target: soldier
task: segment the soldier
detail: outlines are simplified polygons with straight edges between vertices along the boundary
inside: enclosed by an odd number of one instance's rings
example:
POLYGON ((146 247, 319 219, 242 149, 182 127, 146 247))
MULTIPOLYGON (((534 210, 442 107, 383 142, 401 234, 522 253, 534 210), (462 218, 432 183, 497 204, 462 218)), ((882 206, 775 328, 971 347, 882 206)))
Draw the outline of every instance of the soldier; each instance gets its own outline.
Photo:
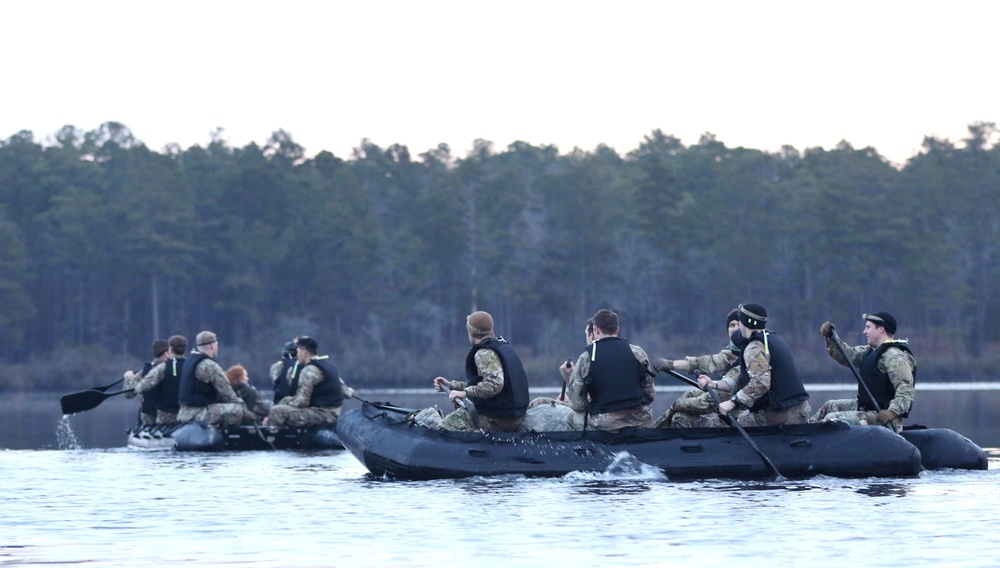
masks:
POLYGON ((282 399, 291 395, 291 381, 298 376, 298 362, 296 356, 296 342, 298 337, 284 344, 282 359, 274 363, 269 370, 269 375, 273 385, 273 401, 275 405, 282 399), (289 369, 295 369, 292 373, 293 377, 289 377, 289 369))
MULTIPOLYGON (((478 415, 478 424, 465 408, 457 408, 440 421, 440 428, 453 431, 474 431, 478 429, 489 432, 516 432, 523 422, 529 401, 528 380, 521 361, 513 347, 504 339, 495 335, 493 317, 486 311, 476 311, 466 317, 466 328, 471 347, 465 362, 466 381, 449 380, 441 376, 434 378, 433 385, 436 390, 448 393, 450 399, 454 404, 457 398, 473 401, 478 415)), ((421 412, 437 411, 433 408, 421 412)))
MULTIPOLYGON (((738 309, 739 330, 731 335, 736 347, 742 350, 739 362, 740 374, 737 389, 731 398, 721 403, 718 408, 720 414, 725 415, 738 408, 749 409, 737 418, 740 425, 747 426, 758 426, 803 423, 808 421, 810 408, 807 393, 798 374, 790 347, 775 333, 766 329, 767 310, 759 304, 741 304, 738 309)), ((699 384, 707 383, 709 377, 699 377, 699 384)))
MULTIPOLYGON (((915 389, 916 362, 907 341, 894 339, 897 327, 896 319, 886 311, 873 314, 864 314, 866 345, 853 347, 848 345, 843 346, 853 365, 859 370, 861 378, 868 387, 867 391, 859 384, 857 397, 850 399, 828 400, 809 421, 813 422, 837 420, 857 425, 883 425, 898 433, 902 430, 902 418, 906 417, 912 406, 915 389), (878 406, 873 405, 868 390, 874 396, 878 406)), ((848 366, 848 362, 837 347, 833 337, 835 329, 834 324, 828 321, 821 324, 820 333, 825 339, 827 349, 832 358, 842 365, 848 366)))
MULTIPOLYGON (((537 407, 559 405, 568 406, 568 401, 565 392, 565 382, 564 380, 562 391, 560 395, 554 399, 549 397, 537 397, 530 402, 528 407, 529 411, 537 407)), ((587 320, 585 331, 585 337, 587 349, 594 343, 594 329, 593 318, 587 320)), ((568 358, 567 361, 561 364, 560 367, 573 364, 568 358)))
POLYGON ((249 376, 247 370, 241 365, 237 364, 230 367, 226 372, 226 376, 237 395, 243 400, 245 405, 255 414, 258 420, 264 420, 268 415, 270 410, 265 400, 261 399, 255 387, 249 384, 249 376))
POLYGON ((346 385, 340 376, 339 372, 327 356, 317 356, 318 344, 314 338, 302 336, 296 340, 297 376, 292 377, 291 373, 290 395, 283 398, 271 410, 264 423, 275 428, 287 427, 305 427, 337 422, 341 414, 343 399, 353 397, 355 391, 346 385))
MULTIPOLYGON (((705 376, 704 381, 709 387, 725 393, 736 392, 740 370, 735 364, 739 362, 740 351, 731 339, 732 334, 739 329, 738 309, 733 309, 728 313, 726 321, 729 344, 715 355, 689 356, 679 360, 656 359, 651 364, 656 371, 677 370, 699 375, 699 383, 703 382, 700 376, 705 376), (712 380, 705 375, 721 372, 727 369, 719 382, 712 380)), ((693 389, 684 393, 653 425, 658 428, 677 427, 716 427, 723 426, 717 415, 717 406, 709 393, 702 389, 693 389)))
POLYGON ((154 366, 136 385, 134 390, 138 393, 147 393, 153 396, 156 404, 156 424, 163 424, 176 423, 179 410, 179 394, 180 380, 184 365, 187 342, 185 337, 178 335, 173 335, 167 342, 170 348, 169 357, 164 363, 154 366))
POLYGON ((619 316, 611 310, 601 309, 593 316, 594 326, 594 343, 580 355, 576 364, 568 363, 561 366, 560 370, 567 385, 566 392, 569 405, 574 411, 570 416, 571 428, 575 430, 594 429, 616 432, 624 427, 648 427, 652 424, 651 404, 655 396, 655 388, 647 354, 641 347, 629 344, 627 340, 619 337, 619 316))
MULTIPOLYGON (((153 341, 152 348, 155 359, 145 362, 140 371, 126 371, 123 376, 124 378, 123 385, 125 389, 134 389, 139 381, 157 365, 163 363, 168 357, 167 353, 169 346, 168 342, 161 339, 153 341)), ((141 396, 140 423, 144 425, 151 425, 156 423, 157 413, 155 396, 151 395, 141 396)), ((127 398, 132 398, 142 393, 138 390, 123 395, 127 398)))
POLYGON ((196 337, 197 348, 191 352, 192 357, 184 365, 181 377, 179 393, 180 407, 177 418, 181 422, 200 422, 213 425, 230 426, 237 426, 244 422, 253 424, 254 416, 235 393, 229 383, 224 371, 215 360, 219 349, 219 343, 216 334, 210 331, 202 331, 196 337))

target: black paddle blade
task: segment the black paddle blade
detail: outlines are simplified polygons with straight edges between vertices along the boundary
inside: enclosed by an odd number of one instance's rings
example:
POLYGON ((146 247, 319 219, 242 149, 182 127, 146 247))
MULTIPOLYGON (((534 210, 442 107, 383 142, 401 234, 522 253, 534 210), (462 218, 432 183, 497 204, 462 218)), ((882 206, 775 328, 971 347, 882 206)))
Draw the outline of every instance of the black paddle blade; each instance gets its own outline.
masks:
POLYGON ((62 411, 64 415, 74 414, 92 409, 98 406, 106 399, 117 395, 132 392, 133 388, 109 393, 96 390, 90 390, 64 395, 60 400, 62 411))

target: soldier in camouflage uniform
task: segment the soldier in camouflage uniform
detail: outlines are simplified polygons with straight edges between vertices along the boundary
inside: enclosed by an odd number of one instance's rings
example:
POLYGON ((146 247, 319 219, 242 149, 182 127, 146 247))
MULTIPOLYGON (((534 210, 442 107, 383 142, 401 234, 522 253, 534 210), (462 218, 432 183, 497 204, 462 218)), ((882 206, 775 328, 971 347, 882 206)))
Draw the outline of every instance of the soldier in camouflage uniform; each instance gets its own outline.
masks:
POLYGON ((291 395, 291 382, 298 374, 298 362, 296 356, 297 349, 296 344, 298 336, 284 345, 281 359, 273 364, 269 370, 269 376, 273 385, 273 403, 276 404, 285 397, 291 395), (294 372, 289 370, 294 368, 294 372))
MULTIPOLYGON (((545 397, 537 397, 529 403, 523 426, 523 430, 536 432, 549 431, 564 431, 569 429, 570 423, 569 416, 573 411, 568 405, 568 401, 565 393, 566 383, 564 379, 562 392, 557 398, 545 397)), ((585 340, 588 348, 592 345, 595 339, 593 318, 587 320, 585 331, 585 340)), ((572 360, 568 359, 559 367, 565 367, 571 371, 572 367, 572 360)))
POLYGON ((290 386, 291 394, 283 398, 273 407, 264 423, 274 428, 288 427, 308 427, 337 422, 341 414, 343 400, 354 397, 354 390, 346 385, 340 376, 339 372, 327 356, 317 356, 318 344, 315 339, 307 336, 300 336, 296 341, 296 355, 298 363, 298 375, 293 378, 290 386))
POLYGON ((242 399, 244 403, 254 414, 258 421, 262 420, 268 417, 270 409, 268 402, 260 397, 255 387, 249 384, 249 376, 247 370, 241 365, 237 364, 226 370, 226 376, 237 395, 242 399))
POLYGON ((224 371, 214 358, 218 355, 219 345, 217 335, 210 331, 202 331, 196 337, 197 348, 191 352, 191 356, 184 365, 180 384, 178 422, 199 422, 212 425, 237 426, 243 423, 254 423, 254 415, 244 404, 231 387, 224 371))
POLYGON ((739 382, 733 396, 719 405, 719 414, 725 415, 739 408, 749 409, 737 417, 738 423, 745 427, 772 425, 806 423, 809 418, 810 407, 807 393, 798 374, 794 359, 788 346, 777 334, 766 329, 767 310, 759 304, 741 304, 738 309, 739 331, 732 336, 735 345, 741 349, 739 382))
MULTIPOLYGON (((864 332, 868 344, 863 346, 843 346, 852 363, 859 371, 862 379, 868 387, 868 392, 859 384, 858 395, 851 399, 839 399, 826 402, 809 421, 814 422, 837 420, 855 425, 883 425, 898 433, 902 430, 902 418, 907 415, 912 406, 915 389, 916 362, 906 340, 894 340, 897 324, 895 318, 886 311, 873 314, 864 314, 865 325, 864 332), (879 404, 876 408, 869 396, 869 390, 879 404)), ((837 348, 834 337, 835 325, 827 320, 820 328, 820 333, 825 339, 827 349, 832 358, 842 365, 848 366, 848 362, 837 348)))
POLYGON ((655 396, 655 388, 647 354, 643 349, 619 337, 619 316, 611 310, 601 309, 594 316, 594 343, 579 356, 576 364, 564 364, 560 370, 567 385, 566 392, 569 405, 574 412, 569 417, 571 429, 578 430, 590 429, 616 432, 625 427, 649 427, 652 423, 651 404, 655 396))
POLYGON ((153 361, 145 362, 141 371, 126 371, 123 376, 123 389, 135 389, 131 392, 124 395, 127 399, 140 395, 141 406, 140 413, 140 422, 144 425, 151 425, 156 423, 157 416, 156 403, 153 397, 141 396, 142 391, 135 388, 137 384, 153 369, 162 364, 168 358, 169 343, 161 339, 153 341, 152 347, 154 356, 153 361))
MULTIPOLYGON (((651 365, 658 371, 677 370, 699 375, 698 381, 702 388, 686 391, 654 423, 655 428, 680 427, 720 427, 725 425, 717 414, 718 410, 713 398, 703 389, 710 387, 719 391, 719 397, 726 396, 736 390, 739 378, 740 370, 738 366, 740 351, 730 339, 729 345, 715 355, 689 356, 679 360, 655 359, 651 365), (720 381, 715 381, 705 375, 724 372, 720 381)), ((727 316, 727 339, 739 329, 738 310, 734 309, 727 316)))
POLYGON ((477 311, 467 316, 466 325, 469 340, 472 346, 466 358, 466 381, 450 380, 440 376, 433 380, 435 390, 447 392, 456 409, 439 421, 434 419, 437 408, 425 409, 416 415, 415 422, 428 427, 456 431, 514 432, 521 427, 529 403, 528 380, 521 361, 512 346, 504 339, 495 335, 493 317, 485 311, 477 311), (457 407, 457 399, 472 401, 478 415, 474 418, 465 408, 457 407))
POLYGON ((177 413, 179 409, 178 391, 179 387, 179 379, 183 369, 187 340, 183 336, 175 335, 168 340, 170 349, 167 353, 168 357, 163 363, 155 365, 151 370, 136 383, 134 388, 136 393, 152 393, 156 407, 156 424, 169 424, 177 422, 177 413))

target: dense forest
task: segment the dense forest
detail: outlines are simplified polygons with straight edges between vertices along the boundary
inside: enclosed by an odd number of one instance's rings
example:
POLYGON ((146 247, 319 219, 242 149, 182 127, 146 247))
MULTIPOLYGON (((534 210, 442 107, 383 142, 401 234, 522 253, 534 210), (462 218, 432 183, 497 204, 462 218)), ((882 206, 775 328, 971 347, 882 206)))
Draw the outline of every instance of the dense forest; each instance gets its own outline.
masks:
POLYGON ((784 148, 776 153, 727 146, 708 133, 692 146, 657 129, 625 156, 603 145, 591 151, 514 143, 501 151, 482 139, 462 158, 444 144, 413 157, 406 146, 380 147, 365 139, 346 160, 324 151, 309 159, 288 132, 276 131, 263 146, 230 147, 219 130, 206 145, 150 151, 125 125, 109 122, 90 132, 67 126, 43 141, 23 130, 0 144, 0 389, 63 389, 107 382, 148 356, 151 339, 212 329, 221 336, 221 364, 244 363, 260 382, 286 340, 301 333, 314 336, 353 386, 426 386, 436 374, 459 376, 468 346, 463 317, 476 308, 492 312, 499 332, 519 348, 534 385, 555 383, 559 361, 582 350, 584 320, 604 306, 621 314, 624 335, 657 357, 714 352, 724 345, 724 315, 739 302, 763 303, 771 313, 770 327, 790 340, 805 375, 851 378, 828 358, 816 329, 830 318, 848 343, 861 343, 862 312, 890 310, 900 322, 898 337, 909 337, 926 380, 988 378, 1000 359, 996 346, 1000 301, 993 292, 1000 270, 1000 135, 994 123, 973 123, 960 143, 927 137, 920 153, 901 165, 889 163, 875 148, 856 149, 844 141, 833 150, 784 148))

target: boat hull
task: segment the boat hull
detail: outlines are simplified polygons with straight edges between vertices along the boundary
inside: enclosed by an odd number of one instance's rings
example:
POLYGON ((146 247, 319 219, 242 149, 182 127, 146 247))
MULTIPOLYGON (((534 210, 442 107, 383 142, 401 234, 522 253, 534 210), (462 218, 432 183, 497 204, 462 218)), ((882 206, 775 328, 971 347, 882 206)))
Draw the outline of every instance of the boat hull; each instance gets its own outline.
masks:
POLYGON ((337 434, 335 424, 328 424, 307 428, 283 428, 275 432, 259 429, 251 425, 235 427, 222 427, 199 423, 185 423, 183 424, 138 426, 128 432, 128 446, 139 449, 174 449, 180 451, 245 451, 279 449, 328 450, 340 450, 344 448, 337 434))
MULTIPOLYGON (((378 403, 368 403, 345 414, 337 425, 343 445, 374 475, 411 480, 511 474, 548 477, 564 475, 573 471, 605 472, 626 453, 645 464, 659 468, 671 479, 731 478, 736 479, 770 479, 773 474, 740 434, 731 429, 633 429, 617 434, 593 431, 504 434, 453 432, 426 429, 408 422, 404 410, 378 403)), ((840 423, 823 423, 746 429, 762 452, 768 456, 784 477, 791 479, 826 475, 838 477, 913 477, 921 471, 920 451, 904 439, 884 428, 853 427, 840 423)))
POLYGON ((902 437, 919 449, 923 467, 928 470, 947 469, 988 470, 988 456, 984 450, 967 438, 956 432, 947 429, 918 427, 903 429, 902 437))

